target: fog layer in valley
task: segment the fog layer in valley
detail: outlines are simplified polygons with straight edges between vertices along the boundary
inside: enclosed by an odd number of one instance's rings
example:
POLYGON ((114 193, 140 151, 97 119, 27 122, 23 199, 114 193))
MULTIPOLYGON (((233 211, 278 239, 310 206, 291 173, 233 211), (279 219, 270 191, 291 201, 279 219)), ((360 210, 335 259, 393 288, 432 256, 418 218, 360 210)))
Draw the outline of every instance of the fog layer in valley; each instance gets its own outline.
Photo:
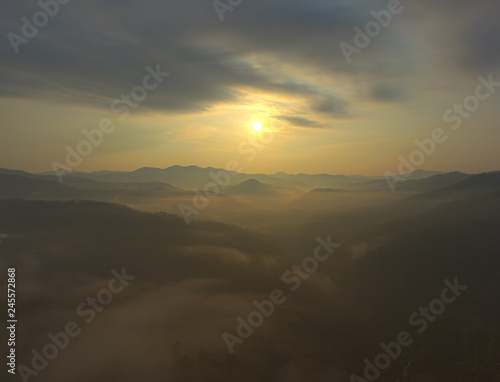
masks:
POLYGON ((327 175, 231 174, 230 182, 197 206, 192 203, 198 189, 202 196, 216 169, 178 168, 144 169, 129 173, 76 173, 66 176, 61 184, 53 174, 30 174, 17 171, 0 170, 0 231, 9 235, 0 243, 2 269, 16 267, 19 316, 18 359, 28 381, 280 381, 366 381, 366 361, 374 364, 383 344, 396 343, 401 332, 408 333, 407 343, 376 379, 387 381, 498 381, 500 348, 498 323, 500 312, 498 305, 500 272, 498 229, 500 222, 500 173, 477 174, 416 172, 391 193, 385 179, 327 175), (68 322, 74 322, 81 331, 38 372, 33 365, 33 357, 52 341, 50 335, 64 331, 68 322), (441 314, 422 315, 418 310, 443 296, 447 301, 441 314), (188 225, 179 205, 183 205, 197 209, 188 225), (111 284, 112 300, 99 304, 111 284))

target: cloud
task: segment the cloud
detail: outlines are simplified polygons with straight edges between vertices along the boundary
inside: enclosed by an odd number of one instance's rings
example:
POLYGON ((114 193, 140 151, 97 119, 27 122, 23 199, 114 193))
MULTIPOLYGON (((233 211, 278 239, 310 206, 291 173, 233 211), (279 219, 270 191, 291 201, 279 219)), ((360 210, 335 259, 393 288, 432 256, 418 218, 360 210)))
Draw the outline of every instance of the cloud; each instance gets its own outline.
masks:
MULTIPOLYGON (((306 3, 295 1, 280 1, 271 3, 258 1, 243 5, 235 12, 228 14, 224 23, 220 22, 211 3, 196 0, 186 3, 151 0, 129 6, 125 9, 115 1, 104 3, 90 0, 84 4, 71 3, 62 7, 60 12, 28 44, 20 46, 20 53, 15 55, 8 43, 0 48, 2 71, 0 78, 3 96, 43 98, 63 102, 79 103, 108 108, 111 101, 127 93, 143 79, 145 66, 160 64, 161 69, 172 73, 141 105, 141 110, 153 109, 162 111, 195 113, 208 110, 220 103, 237 103, 241 101, 240 88, 250 88, 275 93, 304 97, 312 110, 337 115, 343 113, 342 107, 333 99, 328 90, 312 83, 316 76, 295 70, 299 67, 321 73, 346 72, 350 71, 337 45, 337 40, 349 36, 354 26, 361 22, 356 5, 349 5, 342 1, 328 2, 317 0, 306 3), (273 61, 282 73, 289 73, 283 81, 276 81, 276 76, 253 59, 256 55, 273 61)), ((38 9, 37 5, 28 6, 16 3, 9 14, 0 16, 0 31, 5 35, 10 32, 20 33, 22 16, 31 17, 38 9)))
POLYGON ((500 64, 500 26, 498 23, 500 12, 478 18, 465 27, 461 34, 464 42, 461 52, 463 59, 459 61, 467 68, 472 71, 487 71, 496 70, 500 64))
MULTIPOLYGON (((393 16, 393 20, 351 64, 347 63, 339 47, 340 42, 354 43, 355 27, 363 28, 372 18, 369 11, 386 9, 386 1, 369 2, 312 0, 307 2, 293 0, 268 2, 261 0, 242 3, 221 22, 211 2, 196 0, 185 2, 165 2, 153 0, 130 4, 125 8, 117 1, 100 2, 91 0, 84 3, 68 3, 28 44, 20 46, 20 53, 15 55, 6 38, 0 48, 1 84, 0 97, 26 97, 89 105, 108 109, 112 101, 127 93, 143 79, 146 65, 159 65, 171 75, 133 112, 199 113, 212 110, 219 105, 236 106, 244 102, 247 91, 266 94, 268 99, 286 96, 296 98, 303 106, 301 122, 295 115, 300 111, 292 110, 289 121, 313 128, 315 118, 342 118, 350 115, 351 109, 357 108, 351 94, 367 94, 375 101, 394 102, 406 99, 406 93, 386 81, 405 83, 407 79, 426 75, 423 60, 413 59, 432 52, 444 68, 457 67, 477 74, 478 70, 497 67, 500 60, 498 45, 500 32, 496 22, 499 13, 497 4, 486 0, 480 1, 481 6, 464 1, 438 3, 427 1, 405 4, 403 13, 393 16), (429 32, 416 37, 413 31, 424 25, 429 32), (343 85, 337 89, 336 81, 343 85)), ((10 3, 6 12, 0 15, 0 31, 5 37, 8 32, 20 33, 23 15, 29 18, 39 9, 38 4, 10 3)))
POLYGON ((314 101, 311 106, 312 111, 316 113, 328 114, 332 116, 339 117, 345 117, 349 115, 347 110, 348 102, 335 96, 329 95, 317 97, 314 101))
POLYGON ((379 83, 374 85, 369 93, 369 97, 373 100, 381 102, 403 102, 409 98, 405 89, 399 86, 392 85, 385 83, 379 83))
POLYGON ((312 127, 317 128, 322 127, 322 125, 315 121, 310 120, 306 118, 294 116, 275 116, 274 118, 281 121, 285 122, 289 125, 299 127, 312 127))
POLYGON ((442 64, 441 69, 445 75, 456 69, 474 77, 480 72, 495 70, 500 62, 499 49, 500 30, 498 26, 498 20, 500 16, 500 5, 497 1, 481 0, 473 2, 465 0, 456 1, 448 0, 437 2, 425 0, 417 3, 412 3, 412 8, 417 22, 421 24, 425 23, 425 29, 423 34, 427 52, 433 51, 433 62, 442 64))

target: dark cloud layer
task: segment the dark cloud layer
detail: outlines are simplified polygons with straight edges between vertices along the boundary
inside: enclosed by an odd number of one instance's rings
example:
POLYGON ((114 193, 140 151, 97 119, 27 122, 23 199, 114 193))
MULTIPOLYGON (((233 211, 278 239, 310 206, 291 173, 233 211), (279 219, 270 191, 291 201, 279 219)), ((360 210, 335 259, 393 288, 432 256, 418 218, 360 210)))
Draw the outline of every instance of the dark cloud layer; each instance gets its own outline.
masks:
MULTIPOLYGON (((10 2, 0 17, 0 30, 5 42, 0 46, 2 95, 41 98, 108 107, 111 101, 127 93, 142 80, 145 66, 158 64, 172 75, 144 102, 143 108, 180 112, 195 112, 209 109, 219 103, 232 103, 241 100, 240 87, 279 94, 288 94, 301 97, 312 112, 325 113, 333 117, 346 115, 347 96, 332 96, 331 89, 319 88, 302 75, 351 78, 358 86, 365 86, 363 81, 372 82, 382 73, 392 73, 396 81, 404 82, 413 69, 403 64, 405 58, 405 35, 400 33, 401 28, 392 28, 398 22, 417 22, 423 28, 429 19, 439 17, 442 28, 459 31, 446 43, 458 48, 450 50, 457 56, 447 57, 444 62, 470 70, 498 65, 500 61, 498 46, 500 31, 496 22, 499 8, 493 1, 439 3, 422 1, 417 4, 402 3, 405 13, 394 15, 393 23, 349 66, 339 47, 340 41, 353 42, 354 27, 363 27, 372 17, 369 11, 384 9, 388 5, 381 1, 366 4, 344 1, 246 1, 225 15, 222 23, 211 2, 198 0, 165 2, 150 0, 144 2, 88 1, 84 3, 72 2, 60 7, 60 11, 27 45, 21 44, 19 54, 15 55, 7 37, 8 32, 20 33, 23 16, 30 18, 39 8, 37 3, 10 2), (462 15, 472 13, 464 27, 461 18, 454 20, 454 12, 462 15), (257 56, 270 58, 268 65, 261 65, 253 58, 257 56), (284 68, 292 65, 303 74, 288 74, 284 68), (276 72, 281 73, 283 78, 276 80, 276 72)), ((377 87, 371 92, 375 99, 393 101, 400 96, 399 92, 377 87)))
POLYGON ((318 122, 310 120, 306 118, 295 116, 277 116, 275 118, 281 121, 287 122, 288 124, 292 126, 307 127, 311 127, 315 128, 317 127, 321 127, 321 126, 318 122))
POLYGON ((383 102, 399 102, 407 100, 407 92, 403 89, 397 86, 392 85, 385 83, 378 83, 372 88, 369 95, 373 100, 383 102))

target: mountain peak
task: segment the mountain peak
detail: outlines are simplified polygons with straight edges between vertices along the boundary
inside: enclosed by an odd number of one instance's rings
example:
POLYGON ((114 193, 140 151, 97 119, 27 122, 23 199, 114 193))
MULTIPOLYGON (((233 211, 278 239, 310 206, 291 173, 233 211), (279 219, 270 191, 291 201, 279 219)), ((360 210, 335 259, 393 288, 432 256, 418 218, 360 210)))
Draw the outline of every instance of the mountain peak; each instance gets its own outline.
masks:
POLYGON ((228 193, 239 194, 249 194, 270 193, 275 193, 274 187, 268 184, 263 183, 256 179, 251 178, 229 188, 228 189, 228 193))

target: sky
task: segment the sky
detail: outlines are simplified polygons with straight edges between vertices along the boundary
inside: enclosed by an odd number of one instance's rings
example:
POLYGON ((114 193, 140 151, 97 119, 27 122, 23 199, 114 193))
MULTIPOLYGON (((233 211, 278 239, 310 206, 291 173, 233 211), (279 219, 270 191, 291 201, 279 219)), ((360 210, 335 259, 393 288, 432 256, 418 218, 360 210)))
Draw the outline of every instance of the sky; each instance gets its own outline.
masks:
POLYGON ((174 165, 194 165, 226 168, 228 161, 238 161, 245 173, 290 172, 379 175, 398 172, 401 161, 415 159, 413 167, 431 170, 477 172, 497 170, 500 162, 498 112, 500 93, 500 3, 496 0, 413 0, 369 1, 347 0, 155 0, 19 1, 5 0, 0 15, 1 42, 0 47, 0 167, 36 172, 51 171, 59 166, 78 171, 133 170, 144 166, 165 168, 174 165), (425 142, 432 137, 437 128, 446 136, 445 142, 438 142, 419 158, 415 141, 425 142), (246 151, 251 146, 259 148, 250 161, 246 151), (68 150, 74 150, 81 160, 68 159, 68 150), (252 128, 257 120, 263 125, 259 133, 252 128), (273 138, 263 143, 264 133, 273 138))

